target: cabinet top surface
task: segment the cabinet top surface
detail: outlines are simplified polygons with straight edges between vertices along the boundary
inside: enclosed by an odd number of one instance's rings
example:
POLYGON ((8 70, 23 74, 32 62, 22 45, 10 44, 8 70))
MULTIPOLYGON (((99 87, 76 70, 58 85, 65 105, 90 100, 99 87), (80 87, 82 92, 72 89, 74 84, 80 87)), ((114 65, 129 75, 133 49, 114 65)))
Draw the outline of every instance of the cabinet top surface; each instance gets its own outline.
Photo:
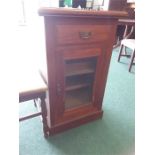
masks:
POLYGON ((70 17, 68 16, 73 17, 87 17, 108 18, 120 18, 127 17, 127 12, 121 11, 111 11, 99 10, 101 11, 93 10, 82 10, 75 8, 57 8, 47 7, 44 7, 40 8, 38 12, 40 14, 38 15, 45 16, 55 16, 70 17))

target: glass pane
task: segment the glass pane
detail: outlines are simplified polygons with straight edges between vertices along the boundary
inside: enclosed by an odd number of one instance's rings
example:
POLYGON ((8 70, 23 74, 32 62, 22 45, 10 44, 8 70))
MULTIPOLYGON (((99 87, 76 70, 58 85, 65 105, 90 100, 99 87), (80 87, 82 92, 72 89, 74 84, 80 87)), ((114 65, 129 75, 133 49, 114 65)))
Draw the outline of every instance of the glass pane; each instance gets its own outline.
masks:
POLYGON ((92 103, 92 99, 93 87, 95 73, 96 69, 97 57, 92 57, 94 58, 89 58, 70 60, 66 60, 65 63, 65 109, 68 109, 73 108, 92 103))

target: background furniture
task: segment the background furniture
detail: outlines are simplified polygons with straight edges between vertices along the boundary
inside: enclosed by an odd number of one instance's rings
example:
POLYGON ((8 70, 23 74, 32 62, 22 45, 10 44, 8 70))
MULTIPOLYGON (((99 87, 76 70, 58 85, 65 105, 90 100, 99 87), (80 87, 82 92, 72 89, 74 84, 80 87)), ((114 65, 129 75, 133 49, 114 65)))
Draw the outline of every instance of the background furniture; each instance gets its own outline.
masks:
POLYGON ((73 2, 72 7, 75 8, 79 7, 79 4, 81 8, 86 8, 86 0, 73 0, 73 2))
POLYGON ((25 102, 26 105, 26 102, 24 101, 34 100, 39 98, 42 101, 40 102, 41 108, 41 112, 39 112, 29 115, 19 118, 19 121, 23 121, 28 119, 42 115, 43 127, 44 136, 47 137, 48 135, 48 129, 46 117, 47 116, 46 107, 45 99, 46 95, 47 87, 44 83, 42 79, 39 74, 36 73, 32 74, 26 73, 28 74, 22 74, 19 81, 20 81, 19 86, 20 86, 19 95, 19 102, 22 104, 24 104, 20 102, 25 102))
POLYGON ((129 73, 131 71, 132 65, 135 63, 133 63, 135 56, 135 39, 123 39, 121 42, 120 50, 118 58, 118 63, 120 60, 121 56, 130 56, 125 53, 126 54, 122 54, 123 52, 123 48, 125 47, 126 48, 127 47, 131 49, 132 51, 130 62, 129 67, 129 73))
POLYGON ((124 18, 120 18, 118 22, 117 33, 116 32, 116 37, 114 45, 114 48, 118 47, 119 45, 120 47, 121 40, 126 38, 127 39, 134 39, 135 37, 135 4, 134 0, 130 1, 132 0, 109 0, 109 10, 113 10, 126 11, 128 14, 128 16, 124 18))
POLYGON ((109 0, 109 10, 118 10, 119 11, 124 10, 125 5, 126 7, 127 1, 128 0, 109 0))
POLYGON ((109 0, 109 5, 108 9, 111 10, 126 11, 128 12, 128 15, 127 19, 135 19, 135 3, 133 0, 132 2, 127 0, 109 0))
POLYGON ((50 120, 49 125, 51 134, 55 134, 63 131, 97 119, 101 118, 103 113, 102 108, 102 104, 106 83, 111 54, 116 31, 117 23, 118 18, 122 17, 127 16, 127 12, 109 11, 93 11, 73 9, 66 9, 42 8, 38 11, 40 15, 44 16, 45 25, 46 41, 47 67, 47 80, 49 91, 49 111, 48 116, 50 120))
POLYGON ((133 19, 119 19, 118 22, 117 32, 116 36, 117 40, 116 38, 116 44, 115 42, 114 48, 118 47, 119 45, 120 47, 121 41, 121 40, 126 39, 134 39, 135 37, 135 20, 133 19))

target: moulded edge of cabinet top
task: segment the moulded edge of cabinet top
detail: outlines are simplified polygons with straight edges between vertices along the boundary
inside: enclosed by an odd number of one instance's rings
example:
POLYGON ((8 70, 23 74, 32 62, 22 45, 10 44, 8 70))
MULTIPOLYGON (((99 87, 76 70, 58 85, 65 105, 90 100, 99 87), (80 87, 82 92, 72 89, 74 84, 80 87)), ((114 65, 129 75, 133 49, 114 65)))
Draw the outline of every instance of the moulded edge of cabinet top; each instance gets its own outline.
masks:
POLYGON ((80 10, 76 8, 61 8, 45 7, 41 7, 38 11, 39 15, 44 16, 62 16, 66 17, 64 16, 77 17, 75 16, 80 17, 87 17, 104 18, 126 18, 128 15, 128 13, 124 11, 117 11, 101 10, 100 11, 94 10, 80 10))

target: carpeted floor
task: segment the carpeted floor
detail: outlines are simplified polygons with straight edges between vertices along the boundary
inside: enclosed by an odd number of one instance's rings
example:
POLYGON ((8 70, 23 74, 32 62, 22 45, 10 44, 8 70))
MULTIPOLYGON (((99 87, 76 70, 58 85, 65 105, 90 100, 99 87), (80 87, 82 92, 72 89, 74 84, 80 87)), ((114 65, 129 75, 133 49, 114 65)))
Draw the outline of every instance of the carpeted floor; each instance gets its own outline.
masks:
MULTIPOLYGON (((63 133, 54 136, 44 140, 42 129, 42 124, 40 118, 35 118, 20 123, 19 128, 20 129, 19 136, 19 154, 22 155, 134 155, 135 127, 135 89, 135 81, 134 66, 131 73, 128 72, 128 66, 129 58, 122 58, 120 63, 117 62, 118 53, 118 49, 113 51, 113 53, 109 73, 106 87, 106 91, 103 103, 104 114, 102 119, 67 131, 63 133)), ((22 107, 20 107, 20 114, 26 113, 29 109, 34 110, 29 104, 22 104, 22 107)))

